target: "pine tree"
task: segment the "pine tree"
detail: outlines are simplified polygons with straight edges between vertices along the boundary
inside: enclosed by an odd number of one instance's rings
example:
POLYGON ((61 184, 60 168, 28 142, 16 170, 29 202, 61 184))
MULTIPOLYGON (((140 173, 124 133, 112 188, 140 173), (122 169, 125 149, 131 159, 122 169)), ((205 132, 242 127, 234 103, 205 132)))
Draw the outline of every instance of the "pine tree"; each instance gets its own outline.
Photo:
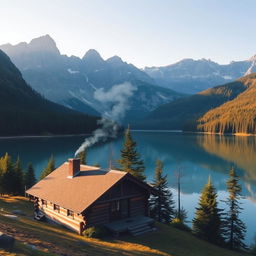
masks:
POLYGON ((80 163, 84 165, 88 164, 87 163, 86 159, 87 155, 87 151, 85 147, 85 149, 79 153, 80 163))
POLYGON ((15 176, 13 168, 13 164, 11 160, 11 157, 7 152, 4 157, 1 158, 1 194, 13 194, 13 193, 15 189, 15 181, 14 183, 15 176))
POLYGON ((14 194, 18 194, 20 195, 24 193, 24 174, 21 165, 20 158, 18 157, 14 165, 14 194))
POLYGON ((227 243, 229 248, 238 250, 241 249, 245 249, 248 247, 244 244, 243 240, 244 241, 246 231, 246 227, 244 223, 239 219, 239 215, 241 211, 243 208, 240 207, 239 199, 241 199, 241 187, 238 182, 239 182, 239 178, 236 173, 233 167, 230 171, 229 175, 230 177, 227 182, 227 189, 229 193, 229 198, 225 201, 227 205, 228 209, 228 210, 225 217, 225 228, 224 226, 225 234, 225 239, 227 243))
POLYGON ((215 189, 212 183, 210 177, 208 182, 205 186, 200 196, 199 205, 196 209, 195 217, 193 220, 193 227, 192 229, 194 234, 201 238, 213 243, 220 244, 223 242, 223 233, 222 226, 221 211, 218 207, 217 198, 217 194, 215 189))
POLYGON ((171 222, 174 216, 175 211, 174 207, 174 203, 172 194, 169 188, 168 187, 167 175, 163 175, 163 163, 159 160, 157 160, 156 163, 155 176, 152 185, 159 193, 159 195, 155 196, 151 196, 150 201, 149 199, 150 214, 153 218, 160 222, 169 223, 171 222))
POLYGON ((42 172, 40 178, 40 180, 44 178, 50 174, 51 172, 55 170, 55 161, 53 155, 52 155, 49 160, 47 165, 43 171, 42 172))
POLYGON ((121 151, 121 159, 119 160, 118 161, 121 166, 121 170, 124 171, 128 172, 139 179, 143 181, 145 180, 144 170, 145 170, 144 164, 142 160, 140 158, 140 154, 137 152, 136 147, 136 143, 133 139, 131 135, 131 134, 129 126, 125 133, 125 136, 123 148, 121 151))
POLYGON ((1 195, 4 194, 4 188, 3 181, 5 170, 4 162, 4 158, 2 156, 0 159, 0 193, 1 195))
POLYGON ((29 164, 25 173, 25 177, 24 180, 26 189, 28 189, 32 187, 36 182, 35 174, 34 169, 32 163, 29 163, 29 164))

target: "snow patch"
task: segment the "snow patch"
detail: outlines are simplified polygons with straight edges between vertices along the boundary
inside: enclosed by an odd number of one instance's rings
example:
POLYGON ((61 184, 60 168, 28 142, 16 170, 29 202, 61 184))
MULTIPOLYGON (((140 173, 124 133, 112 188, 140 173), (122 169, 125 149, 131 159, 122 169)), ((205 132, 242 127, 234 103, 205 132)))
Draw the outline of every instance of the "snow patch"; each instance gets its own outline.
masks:
POLYGON ((158 96, 164 100, 168 100, 168 97, 165 96, 158 92, 158 94, 157 92, 158 96))
POLYGON ((69 90, 69 92, 68 90, 69 94, 75 98, 80 99, 79 96, 78 96, 73 92, 69 90))
POLYGON ((86 103, 87 104, 92 105, 93 103, 83 97, 81 97, 81 96, 76 94, 73 92, 69 90, 70 91, 68 91, 71 96, 77 99, 86 103))
POLYGON ((245 75, 245 76, 253 73, 253 68, 256 67, 256 59, 254 60, 253 60, 251 65, 247 71, 246 71, 244 75, 245 75))
POLYGON ((71 74, 76 74, 81 72, 77 71, 76 71, 69 68, 69 69, 66 70, 71 74))
POLYGON ((89 80, 87 75, 85 73, 84 76, 86 80, 87 83, 89 80))
POLYGON ((223 75, 225 76, 221 76, 226 80, 232 80, 232 77, 228 75, 223 75))
POLYGON ((95 72, 94 73, 104 70, 105 69, 97 69, 93 71, 95 72))
POLYGON ((82 101, 86 103, 87 104, 92 105, 93 103, 83 97, 82 98, 81 97, 82 101))
POLYGON ((64 104, 65 106, 71 109, 73 109, 73 107, 72 106, 68 104, 64 104))
POLYGON ((91 83, 88 84, 95 90, 97 90, 97 88, 91 83))

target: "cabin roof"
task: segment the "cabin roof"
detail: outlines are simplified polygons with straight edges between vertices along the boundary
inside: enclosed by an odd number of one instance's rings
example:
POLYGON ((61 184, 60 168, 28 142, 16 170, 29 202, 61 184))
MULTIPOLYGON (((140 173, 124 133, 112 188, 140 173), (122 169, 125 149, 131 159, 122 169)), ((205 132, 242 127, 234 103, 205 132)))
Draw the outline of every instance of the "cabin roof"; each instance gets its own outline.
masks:
POLYGON ((30 195, 46 200, 77 213, 81 213, 86 209, 106 192, 115 184, 125 177, 131 179, 138 184, 145 187, 147 190, 151 189, 151 186, 132 177, 129 173, 121 171, 112 170, 108 171, 104 171, 97 167, 84 165, 80 165, 80 173, 73 178, 68 178, 67 175, 69 166, 69 162, 63 164, 42 180, 26 191, 30 195))

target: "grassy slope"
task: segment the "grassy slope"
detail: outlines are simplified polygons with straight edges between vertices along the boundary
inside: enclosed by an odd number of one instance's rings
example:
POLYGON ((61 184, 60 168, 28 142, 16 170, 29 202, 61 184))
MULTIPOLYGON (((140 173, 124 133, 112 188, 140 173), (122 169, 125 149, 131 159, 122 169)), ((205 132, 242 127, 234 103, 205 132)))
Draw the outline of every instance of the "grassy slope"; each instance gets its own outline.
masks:
POLYGON ((68 256, 93 255, 141 255, 200 256, 229 256, 241 256, 247 254, 237 253, 220 248, 198 239, 186 232, 175 229, 162 224, 157 224, 157 231, 137 237, 123 237, 116 239, 111 238, 103 240, 84 238, 59 226, 52 225, 42 222, 37 222, 32 219, 32 204, 27 201, 27 199, 20 197, 0 199, 0 230, 12 235, 15 237, 17 242, 14 251, 10 253, 0 249, 0 255, 16 256, 31 255, 35 256, 39 255, 59 255, 64 254, 68 256), (13 220, 2 215, 10 212, 15 209, 19 209, 25 212, 27 216, 20 216, 13 220), (36 251, 28 248, 24 243, 34 244, 39 249, 36 251))

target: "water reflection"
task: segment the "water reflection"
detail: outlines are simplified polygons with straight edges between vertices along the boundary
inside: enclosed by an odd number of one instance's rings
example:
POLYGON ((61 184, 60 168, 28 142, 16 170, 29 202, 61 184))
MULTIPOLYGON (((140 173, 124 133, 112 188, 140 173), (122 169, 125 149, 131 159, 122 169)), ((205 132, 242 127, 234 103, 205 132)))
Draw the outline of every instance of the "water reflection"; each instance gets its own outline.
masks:
POLYGON ((215 155, 227 161, 234 163, 240 168, 244 170, 243 176, 244 180, 252 182, 256 182, 256 161, 255 157, 256 149, 256 137, 252 136, 224 136, 208 135, 198 136, 198 144, 211 154, 215 155))

